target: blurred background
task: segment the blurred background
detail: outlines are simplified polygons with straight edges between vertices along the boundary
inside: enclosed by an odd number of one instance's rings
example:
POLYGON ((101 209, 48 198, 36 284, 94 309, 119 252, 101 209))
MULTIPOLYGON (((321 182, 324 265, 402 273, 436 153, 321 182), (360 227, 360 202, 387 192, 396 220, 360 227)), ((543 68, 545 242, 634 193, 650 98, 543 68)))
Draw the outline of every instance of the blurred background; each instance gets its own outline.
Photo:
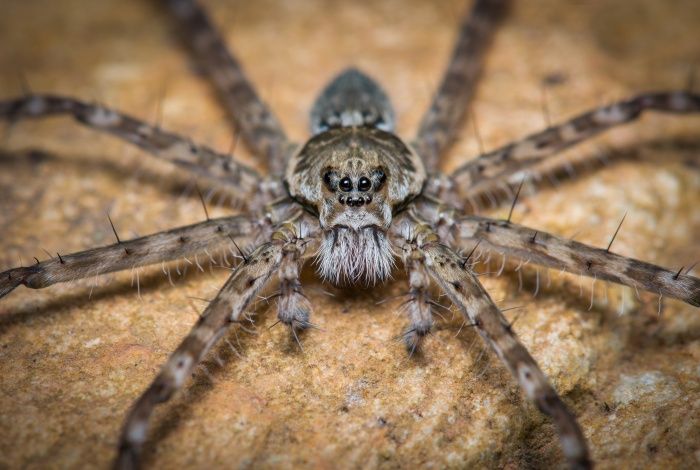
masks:
MULTIPOLYGON (((311 265, 305 278, 319 330, 305 334, 301 353, 282 328, 269 329, 275 313, 260 303, 256 334, 241 338, 240 358, 219 350, 181 394, 156 413, 145 463, 160 467, 286 467, 347 468, 552 466, 562 461, 552 426, 523 398, 511 377, 456 316, 446 312, 420 358, 407 359, 403 345, 393 339, 405 325, 398 300, 376 303, 406 291, 403 274, 379 289, 339 291, 317 282, 311 265)), ((113 456, 122 417, 196 319, 204 304, 190 297, 212 297, 227 275, 221 271, 188 274, 172 287, 158 267, 140 271, 140 296, 129 273, 33 291, 19 289, 0 302, 0 468, 106 467, 113 456)), ((659 301, 658 296, 527 267, 482 280, 502 308, 519 306, 515 329, 578 417, 600 468, 691 467, 700 463, 700 316, 698 310, 675 301, 659 301)), ((545 127, 542 93, 553 122, 641 91, 686 88, 692 66, 700 64, 700 12, 696 1, 628 0, 518 2, 495 40, 473 108, 486 150, 545 127)), ((203 2, 262 94, 295 140, 307 137, 308 112, 316 94, 339 70, 355 64, 377 79, 388 92, 398 113, 400 135, 411 138, 446 65, 466 1, 207 0, 203 2)), ((231 126, 208 85, 176 39, 167 15, 154 1, 0 0, 0 100, 22 94, 23 88, 96 100, 226 152, 232 140, 231 126)), ((205 218, 189 177, 114 139, 83 129, 68 118, 0 125, 0 271, 58 252, 67 253, 114 242, 105 214, 109 211, 123 239, 200 221, 205 218)), ((577 171, 578 179, 523 197, 514 211, 515 222, 605 247, 625 211, 628 215, 612 251, 676 269, 700 260, 700 117, 651 116, 564 154, 563 159, 610 162, 599 172, 577 171)), ((472 126, 468 124, 442 166, 447 171, 479 153, 472 126)), ((233 212, 214 197, 209 200, 212 217, 233 212)), ((237 157, 263 170, 256 158, 240 145, 237 157)), ((491 216, 504 217, 509 207, 488 209, 491 216)))

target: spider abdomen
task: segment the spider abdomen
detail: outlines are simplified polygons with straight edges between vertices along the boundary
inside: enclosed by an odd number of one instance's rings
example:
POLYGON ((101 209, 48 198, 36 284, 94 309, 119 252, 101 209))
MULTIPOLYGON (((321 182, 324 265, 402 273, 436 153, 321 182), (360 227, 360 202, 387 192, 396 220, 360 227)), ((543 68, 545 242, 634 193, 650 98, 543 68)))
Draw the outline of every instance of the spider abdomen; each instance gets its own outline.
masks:
POLYGON ((394 130, 394 113, 390 100, 380 86, 368 76, 355 68, 348 68, 335 77, 316 99, 311 112, 311 130, 314 135, 333 128, 344 127, 356 127, 361 126, 374 127, 390 132, 394 130))

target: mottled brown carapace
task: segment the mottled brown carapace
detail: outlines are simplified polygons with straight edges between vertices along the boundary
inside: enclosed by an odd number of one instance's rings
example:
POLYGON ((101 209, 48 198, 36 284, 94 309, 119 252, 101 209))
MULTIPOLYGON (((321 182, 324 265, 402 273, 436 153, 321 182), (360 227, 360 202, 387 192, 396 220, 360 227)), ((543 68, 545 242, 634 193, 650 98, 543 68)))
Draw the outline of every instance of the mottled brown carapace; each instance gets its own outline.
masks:
POLYGON ((615 126, 634 120, 647 110, 675 113, 699 113, 700 96, 687 91, 645 93, 589 112, 474 158, 448 176, 436 170, 438 159, 454 139, 470 101, 487 47, 507 9, 507 0, 476 0, 462 22, 456 47, 439 86, 414 138, 405 140, 396 134, 395 115, 388 96, 374 80, 353 67, 339 74, 318 97, 310 113, 310 138, 303 144, 290 142, 271 110, 264 103, 200 5, 192 0, 163 0, 184 41, 211 80, 247 146, 266 159, 270 172, 266 177, 228 155, 115 110, 66 96, 32 94, 0 102, 0 117, 7 121, 67 114, 85 126, 126 141, 159 158, 233 190, 246 206, 244 214, 214 219, 131 240, 118 239, 116 244, 53 258, 0 273, 0 298, 21 285, 39 289, 56 283, 159 263, 170 277, 167 261, 192 258, 201 269, 199 255, 212 260, 217 253, 228 266, 227 251, 237 259, 232 274, 127 416, 119 442, 116 468, 138 468, 150 418, 157 404, 172 398, 227 329, 240 326, 253 299, 274 277, 280 282, 276 297, 279 322, 288 326, 292 335, 310 326, 311 306, 303 291, 299 275, 306 260, 315 259, 320 276, 335 284, 373 284, 387 280, 399 260, 408 274, 409 289, 405 302, 410 326, 401 334, 411 355, 433 327, 434 307, 443 307, 435 300, 442 292, 465 317, 465 325, 475 328, 516 379, 524 392, 554 423, 565 458, 571 467, 586 468, 592 465, 585 439, 574 415, 567 408, 472 270, 475 252, 498 253, 509 258, 621 284, 700 306, 700 280, 681 270, 673 271, 586 245, 512 223, 475 215, 475 202, 495 186, 512 184, 513 178, 560 151, 615 126))

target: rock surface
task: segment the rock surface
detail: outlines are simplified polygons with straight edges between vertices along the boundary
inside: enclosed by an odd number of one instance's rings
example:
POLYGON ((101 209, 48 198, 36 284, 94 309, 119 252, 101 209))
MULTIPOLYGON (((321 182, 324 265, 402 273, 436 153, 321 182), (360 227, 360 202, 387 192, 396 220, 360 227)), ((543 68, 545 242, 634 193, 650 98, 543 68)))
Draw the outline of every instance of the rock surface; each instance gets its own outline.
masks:
MULTIPOLYGON (((319 330, 305 334, 302 354, 282 328, 272 328, 274 309, 259 308, 255 335, 240 337, 240 357, 219 348, 181 394, 155 414, 145 462, 157 468, 236 467, 392 468, 421 466, 434 468, 551 466, 561 464, 561 454, 551 426, 522 396, 512 379, 476 335, 447 314, 419 358, 408 359, 401 344, 393 340, 404 326, 398 299, 376 306, 377 301, 404 292, 404 276, 374 290, 334 291, 335 297, 325 296, 311 268, 305 277, 319 330)), ((226 278, 224 272, 189 274, 172 288, 157 267, 139 272, 140 292, 131 284, 129 272, 94 284, 94 280, 54 286, 41 292, 19 289, 0 302, 0 466, 4 468, 107 467, 113 457, 120 424, 126 411, 193 323, 203 305, 190 297, 211 297, 226 278)), ((596 282, 591 297, 591 281, 528 267, 496 278, 481 277, 494 298, 518 318, 514 328, 578 417, 600 468, 693 467, 700 465, 700 311, 665 298, 660 319, 657 296, 596 282), (540 278, 538 297, 531 294, 540 278)), ((553 121, 641 90, 684 87, 689 65, 700 60, 700 11, 694 1, 584 2, 551 0, 519 3, 496 40, 474 108, 487 149, 544 127, 540 91, 544 80, 560 84, 548 87, 547 102, 553 121)), ((411 136, 445 64, 464 2, 381 1, 266 0, 255 2, 212 0, 205 3, 251 75, 294 139, 304 139, 312 99, 330 77, 347 65, 357 65, 380 79, 397 108, 401 135, 411 136)), ((222 109, 170 34, 165 16, 150 2, 135 1, 38 1, 5 3, 0 21, 0 97, 19 94, 18 69, 33 89, 99 100, 149 120, 156 119, 159 97, 165 96, 160 119, 164 126, 225 151, 232 135, 222 109)), ((198 198, 181 195, 189 180, 183 175, 108 137, 93 134, 62 118, 38 123, 20 123, 4 137, 0 159, 0 267, 4 269, 58 252, 64 253, 113 242, 105 214, 108 210, 124 238, 203 220, 198 198)), ((613 250, 677 269, 700 259, 700 119, 651 116, 569 153, 571 158, 617 147, 644 161, 625 161, 521 200, 513 217, 519 222, 604 247, 624 212, 629 212, 613 250)), ((479 151, 468 124, 444 164, 448 170, 479 151)), ((243 148, 239 158, 260 166, 243 148)), ((216 216, 230 211, 211 207, 216 216)), ((490 212, 503 217, 507 207, 490 212)))

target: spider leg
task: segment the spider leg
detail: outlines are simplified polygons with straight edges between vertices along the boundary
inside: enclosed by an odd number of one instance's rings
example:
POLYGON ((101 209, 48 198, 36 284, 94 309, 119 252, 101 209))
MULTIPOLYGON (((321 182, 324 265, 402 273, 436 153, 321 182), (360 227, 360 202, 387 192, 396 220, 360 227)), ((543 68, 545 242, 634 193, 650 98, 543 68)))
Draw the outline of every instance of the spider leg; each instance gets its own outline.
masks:
POLYGON ((123 426, 115 468, 122 469, 130 469, 139 468, 141 450, 146 438, 149 418, 158 404, 167 401, 180 388, 206 354, 223 335, 231 324, 240 320, 243 312, 267 282, 275 270, 279 268, 285 253, 293 249, 303 254, 305 247, 305 241, 295 236, 288 241, 283 237, 276 237, 277 232, 271 241, 261 245, 237 267, 214 299, 209 304, 203 314, 165 364, 160 372, 151 384, 135 403, 128 415, 123 426))
POLYGON ((193 0, 163 0, 180 25, 184 41, 197 61, 202 65, 223 101, 226 108, 246 142, 255 153, 266 157, 272 174, 283 174, 287 157, 294 146, 288 140, 280 123, 258 94, 253 85, 246 76, 240 63, 228 49, 223 38, 199 3, 193 0))
POLYGON ((68 97, 49 95, 30 95, 5 101, 0 101, 0 118, 13 122, 18 119, 39 118, 57 115, 68 115, 87 127, 116 136, 135 145, 159 158, 163 159, 209 179, 235 186, 247 194, 254 194, 260 186, 261 178, 254 170, 234 160, 228 155, 219 153, 205 146, 195 144, 184 137, 160 129, 130 116, 102 106, 88 103, 68 97))
POLYGON ((590 468, 592 464, 588 453, 587 444, 575 417, 569 410, 549 383, 546 377, 528 351, 520 342, 512 330, 509 323, 472 272, 462 264, 460 257, 447 246, 439 242, 438 236, 425 226, 416 226, 415 229, 419 236, 415 238, 414 247, 422 255, 426 268, 430 275, 461 311, 468 322, 476 328, 481 336, 503 362, 517 380, 528 398, 534 402, 542 412, 549 416, 554 422, 564 454, 572 468, 590 468))
POLYGON ((54 284, 181 258, 215 248, 231 242, 231 237, 243 236, 252 238, 257 231, 255 223, 249 218, 237 216, 211 220, 150 235, 127 241, 121 241, 112 245, 64 255, 27 267, 19 267, 0 273, 0 298, 6 295, 20 285, 35 289, 44 288, 54 284))
POLYGON ((431 309, 432 301, 429 294, 430 280, 422 255, 418 250, 403 248, 403 262, 408 272, 409 290, 408 298, 405 304, 409 319, 409 325, 402 336, 409 354, 419 350, 424 339, 430 332, 434 323, 431 309))
POLYGON ((655 111, 679 114, 696 113, 700 112, 700 95, 682 91, 670 92, 645 93, 610 105, 591 110, 579 115, 564 123, 541 131, 482 155, 458 168, 451 176, 454 189, 461 195, 472 194, 496 180, 503 180, 517 171, 540 162, 544 159, 613 127, 636 120, 646 111, 655 111))
POLYGON ((417 135, 413 144, 417 152, 423 159, 427 168, 434 168, 441 154, 454 138, 473 94, 487 48, 501 18, 505 11, 509 0, 476 0, 470 12, 465 16, 460 28, 459 36, 443 78, 428 110, 423 117, 417 135))
POLYGON ((458 239, 480 240, 482 247, 496 251, 508 256, 536 264, 592 277, 598 280, 606 280, 679 299, 694 306, 700 306, 700 279, 680 272, 674 272, 652 264, 612 253, 608 250, 593 247, 571 240, 564 239, 548 233, 514 224, 506 221, 474 216, 468 216, 457 220, 455 226, 458 239))

